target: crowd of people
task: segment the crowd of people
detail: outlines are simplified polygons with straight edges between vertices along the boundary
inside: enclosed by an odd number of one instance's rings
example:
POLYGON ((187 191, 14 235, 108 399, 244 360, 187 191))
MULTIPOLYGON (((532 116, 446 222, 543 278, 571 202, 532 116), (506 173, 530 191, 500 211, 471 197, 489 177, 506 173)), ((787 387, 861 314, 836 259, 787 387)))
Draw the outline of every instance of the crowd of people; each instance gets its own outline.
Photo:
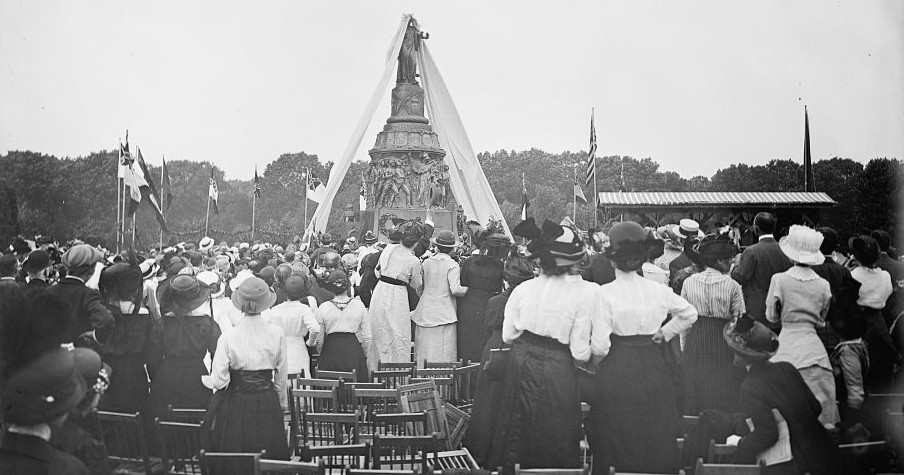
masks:
POLYGON ((141 414, 149 426, 170 407, 204 409, 205 448, 219 452, 261 452, 277 460, 290 458, 284 419, 289 375, 314 376, 318 370, 355 371, 361 382, 382 363, 480 361, 482 365, 465 445, 482 467, 579 468, 582 444, 589 444, 595 473, 608 473, 609 466, 632 472, 677 473, 711 439, 736 445, 737 463, 767 462, 771 473, 839 473, 839 443, 883 439, 882 410, 871 405, 870 394, 902 392, 901 355, 904 350, 904 263, 896 258, 889 234, 881 229, 842 241, 835 230, 793 225, 780 233, 776 216, 762 212, 752 222, 758 241, 741 249, 736 229, 689 220, 652 229, 628 220, 584 233, 570 226, 527 219, 513 228, 514 242, 497 223, 468 222, 465 239, 450 230, 435 230, 431 221, 412 220, 391 228, 382 243, 372 231, 338 240, 324 233, 311 244, 217 243, 213 238, 140 252, 133 249, 116 254, 78 241, 61 246, 48 239, 14 245, 0 259, 0 418, 3 422, 0 473, 109 473, 102 443, 94 439, 86 422, 94 409, 141 414), (700 425, 687 438, 682 456, 676 444, 683 415, 700 416, 700 425), (783 444, 790 450, 790 459, 770 456, 783 444), (582 414, 582 401, 590 404, 589 416, 582 414))

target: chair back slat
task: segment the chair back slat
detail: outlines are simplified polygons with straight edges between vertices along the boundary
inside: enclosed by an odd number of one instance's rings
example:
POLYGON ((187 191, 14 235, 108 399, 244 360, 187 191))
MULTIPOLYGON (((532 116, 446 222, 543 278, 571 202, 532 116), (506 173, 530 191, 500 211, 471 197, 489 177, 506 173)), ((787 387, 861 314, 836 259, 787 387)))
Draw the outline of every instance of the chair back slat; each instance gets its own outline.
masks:
POLYGON ((435 384, 440 397, 445 402, 452 402, 454 398, 454 392, 453 379, 444 377, 418 377, 409 379, 409 384, 415 384, 433 381, 435 384))
POLYGON ((423 412, 415 413, 379 414, 374 414, 374 421, 375 433, 382 435, 405 436, 420 436, 432 434, 427 429, 427 414, 423 412))
POLYGON ((696 475, 760 475, 765 473, 765 464, 755 465, 723 464, 716 464, 704 463, 703 458, 698 457, 694 473, 696 475))
POLYGON ((155 423, 168 474, 189 475, 195 475, 202 474, 200 463, 200 452, 202 448, 201 439, 201 424, 196 424, 162 421, 158 418, 155 423))
POLYGON ((359 443, 359 419, 357 414, 325 413, 302 413, 303 426, 301 430, 303 446, 341 445, 359 443))
POLYGON ((470 414, 470 407, 473 405, 481 363, 475 363, 462 366, 454 369, 454 386, 452 403, 470 414))
MULTIPOLYGON (((515 464, 515 475, 590 475, 589 466, 585 466, 582 468, 573 469, 565 468, 550 468, 538 469, 534 468, 528 469, 522 469, 519 464, 515 464)), ((610 467, 610 474, 616 473, 613 468, 610 467)), ((642 475, 640 474, 633 474, 636 475, 642 475)))
POLYGON ((427 382, 408 385, 398 388, 399 406, 402 412, 426 412, 428 416, 428 424, 427 431, 431 433, 440 433, 439 438, 444 442, 446 450, 452 450, 444 406, 437 390, 435 381, 431 380, 427 382))
POLYGON ((436 434, 428 436, 383 436, 375 433, 373 447, 373 465, 376 470, 384 468, 406 470, 415 470, 422 474, 429 473, 430 466, 434 465, 438 442, 436 434))
POLYGON ((461 360, 453 362, 431 362, 424 359, 423 365, 421 367, 425 369, 442 369, 446 368, 451 369, 459 368, 464 366, 464 360, 461 360))
POLYGON ((466 448, 458 450, 438 452, 435 457, 436 463, 434 467, 434 471, 439 470, 454 470, 458 469, 475 470, 479 469, 477 462, 466 448))
POLYGON ((153 467, 161 462, 151 460, 148 452, 145 429, 140 413, 129 414, 104 411, 96 411, 95 418, 99 440, 104 443, 108 460, 112 470, 144 472, 148 474, 152 473, 153 467))
POLYGON ((707 454, 706 463, 717 464, 726 464, 732 461, 738 446, 725 444, 719 444, 710 439, 707 454))
POLYGON ((326 473, 335 474, 347 475, 348 471, 354 469, 362 469, 370 466, 370 457, 371 451, 370 444, 346 444, 343 445, 304 446, 299 452, 299 455, 302 461, 311 462, 323 462, 326 473))
POLYGON ((323 461, 315 463, 262 459, 260 459, 257 465, 259 474, 264 475, 288 474, 295 475, 324 475, 325 469, 323 461))
POLYGON ((316 378, 321 379, 327 379, 342 380, 352 382, 358 382, 358 376, 356 370, 353 370, 349 372, 337 371, 320 370, 318 369, 315 374, 316 378))
POLYGON ((203 475, 216 475, 235 474, 260 475, 259 464, 261 457, 261 453, 214 453, 201 450, 199 454, 200 467, 203 475))
POLYGON ((206 409, 188 408, 174 408, 173 405, 168 405, 164 415, 163 420, 173 422, 183 422, 201 424, 206 414, 206 409))
POLYGON ((383 383, 387 388, 394 389, 407 384, 409 379, 411 378, 412 372, 406 369, 396 369, 392 370, 382 370, 374 371, 372 375, 373 382, 383 383))
POLYGON ((409 376, 413 376, 416 368, 416 362, 385 362, 387 363, 379 362, 377 370, 380 371, 392 371, 405 370, 409 372, 409 376))

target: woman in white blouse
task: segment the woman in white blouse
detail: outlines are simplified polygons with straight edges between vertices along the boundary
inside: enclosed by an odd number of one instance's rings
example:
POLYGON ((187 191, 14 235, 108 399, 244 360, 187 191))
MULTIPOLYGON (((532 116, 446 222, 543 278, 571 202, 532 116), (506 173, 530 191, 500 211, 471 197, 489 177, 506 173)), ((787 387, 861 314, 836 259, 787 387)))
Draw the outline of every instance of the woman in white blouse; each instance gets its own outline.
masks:
POLYGON ((583 243, 573 230, 547 221, 540 230, 531 217, 517 226, 512 233, 531 239, 528 249, 540 261, 541 275, 520 285, 513 290, 505 307, 502 334, 503 342, 513 345, 500 392, 499 409, 493 422, 494 433, 492 443, 483 460, 484 467, 510 466, 516 463, 528 468, 570 468, 580 466, 581 412, 580 399, 576 377, 575 363, 590 360, 590 319, 594 312, 596 284, 582 280, 579 275, 571 275, 571 269, 586 255, 583 243))
POLYGON ((679 430, 683 403, 680 397, 680 370, 677 364, 677 340, 671 342, 679 333, 691 327, 697 318, 697 310, 668 287, 639 276, 636 271, 647 261, 649 254, 661 248, 662 243, 635 222, 626 221, 614 225, 609 233, 611 244, 606 253, 616 269, 616 280, 597 289, 599 311, 593 317, 591 347, 595 359, 602 358, 596 377, 596 394, 591 403, 591 422, 590 441, 594 459, 594 473, 605 474, 612 465, 621 472, 676 473, 679 463, 675 437, 679 430))
POLYGON ((349 280, 347 274, 340 270, 332 270, 322 285, 326 289, 335 294, 333 299, 320 305, 314 314, 321 330, 315 343, 320 352, 317 370, 342 371, 356 371, 358 381, 369 381, 369 372, 375 370, 379 361, 371 332, 367 309, 358 297, 349 297, 349 280))
POLYGON ((287 301, 273 307, 262 314, 265 319, 283 329, 287 342, 288 374, 297 375, 307 378, 312 376, 308 346, 313 346, 320 333, 320 325, 317 321, 312 306, 317 303, 308 293, 307 281, 299 276, 291 276, 286 279, 284 285, 287 301))

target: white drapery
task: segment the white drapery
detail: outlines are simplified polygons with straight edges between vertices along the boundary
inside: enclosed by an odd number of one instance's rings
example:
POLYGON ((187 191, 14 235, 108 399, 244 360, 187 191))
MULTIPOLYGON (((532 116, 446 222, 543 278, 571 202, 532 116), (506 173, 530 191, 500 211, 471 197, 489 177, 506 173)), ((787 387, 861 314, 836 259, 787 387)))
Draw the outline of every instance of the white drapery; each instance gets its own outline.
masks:
MULTIPOLYGON (((485 225, 491 217, 501 221, 506 234, 512 236, 481 167, 474 153, 457 110, 425 42, 421 40, 418 52, 420 75, 424 90, 427 115, 437 134, 442 148, 446 151, 445 162, 449 167, 450 186, 457 201, 462 205, 466 218, 475 220, 485 225)), ((341 157, 331 169, 326 188, 326 198, 319 204, 311 222, 305 232, 305 239, 312 232, 322 232, 326 230, 332 203, 369 126, 380 101, 384 98, 392 75, 396 71, 397 57, 411 16, 406 14, 402 18, 387 56, 383 73, 341 157)))

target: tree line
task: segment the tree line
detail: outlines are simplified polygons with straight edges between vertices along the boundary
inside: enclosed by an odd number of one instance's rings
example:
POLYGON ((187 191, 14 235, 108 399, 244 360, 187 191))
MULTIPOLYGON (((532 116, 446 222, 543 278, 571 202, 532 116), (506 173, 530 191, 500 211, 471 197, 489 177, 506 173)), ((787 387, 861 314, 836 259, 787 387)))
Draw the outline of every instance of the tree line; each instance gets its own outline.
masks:
MULTIPOLYGON (((0 157, 0 244, 7 245, 15 235, 49 235, 60 241, 76 238, 113 248, 116 240, 116 169, 118 151, 98 151, 83 157, 63 158, 31 151, 12 151, 0 157)), ((523 171, 533 216, 541 220, 572 216, 584 229, 594 220, 592 204, 578 204, 576 216, 571 215, 574 177, 582 184, 586 152, 551 153, 532 149, 478 154, 478 158, 506 220, 513 225, 520 220, 522 193, 520 182, 523 171)), ((813 163, 817 190, 828 193, 839 205, 822 212, 821 223, 835 227, 843 236, 877 228, 887 229, 895 233, 904 223, 900 203, 904 163, 896 159, 876 158, 865 164, 847 158, 834 157, 813 163)), ((210 235, 217 241, 248 241, 251 237, 253 180, 226 180, 223 172, 210 162, 175 160, 167 162, 175 199, 165 213, 170 232, 163 236, 164 244, 199 240, 204 231, 209 175, 212 167, 219 186, 219 214, 210 214, 210 235)), ((598 191, 803 191, 803 166, 793 160, 775 159, 764 165, 731 164, 710 176, 683 177, 673 171, 662 171, 654 159, 623 156, 598 157, 598 191)), ((305 173, 308 169, 325 182, 333 163, 321 161, 316 155, 300 152, 282 155, 267 165, 260 175, 262 193, 255 206, 255 239, 286 243, 304 232, 305 218, 311 219, 317 204, 305 198, 305 173)), ((366 161, 353 162, 333 202, 330 227, 337 224, 347 206, 358 212, 358 195, 366 161)), ((149 208, 143 203, 136 217, 136 235, 142 248, 157 244, 160 230, 149 208)), ((150 178, 160 185, 160 167, 149 164, 150 178)), ((592 202, 592 188, 583 187, 584 195, 592 202)))

